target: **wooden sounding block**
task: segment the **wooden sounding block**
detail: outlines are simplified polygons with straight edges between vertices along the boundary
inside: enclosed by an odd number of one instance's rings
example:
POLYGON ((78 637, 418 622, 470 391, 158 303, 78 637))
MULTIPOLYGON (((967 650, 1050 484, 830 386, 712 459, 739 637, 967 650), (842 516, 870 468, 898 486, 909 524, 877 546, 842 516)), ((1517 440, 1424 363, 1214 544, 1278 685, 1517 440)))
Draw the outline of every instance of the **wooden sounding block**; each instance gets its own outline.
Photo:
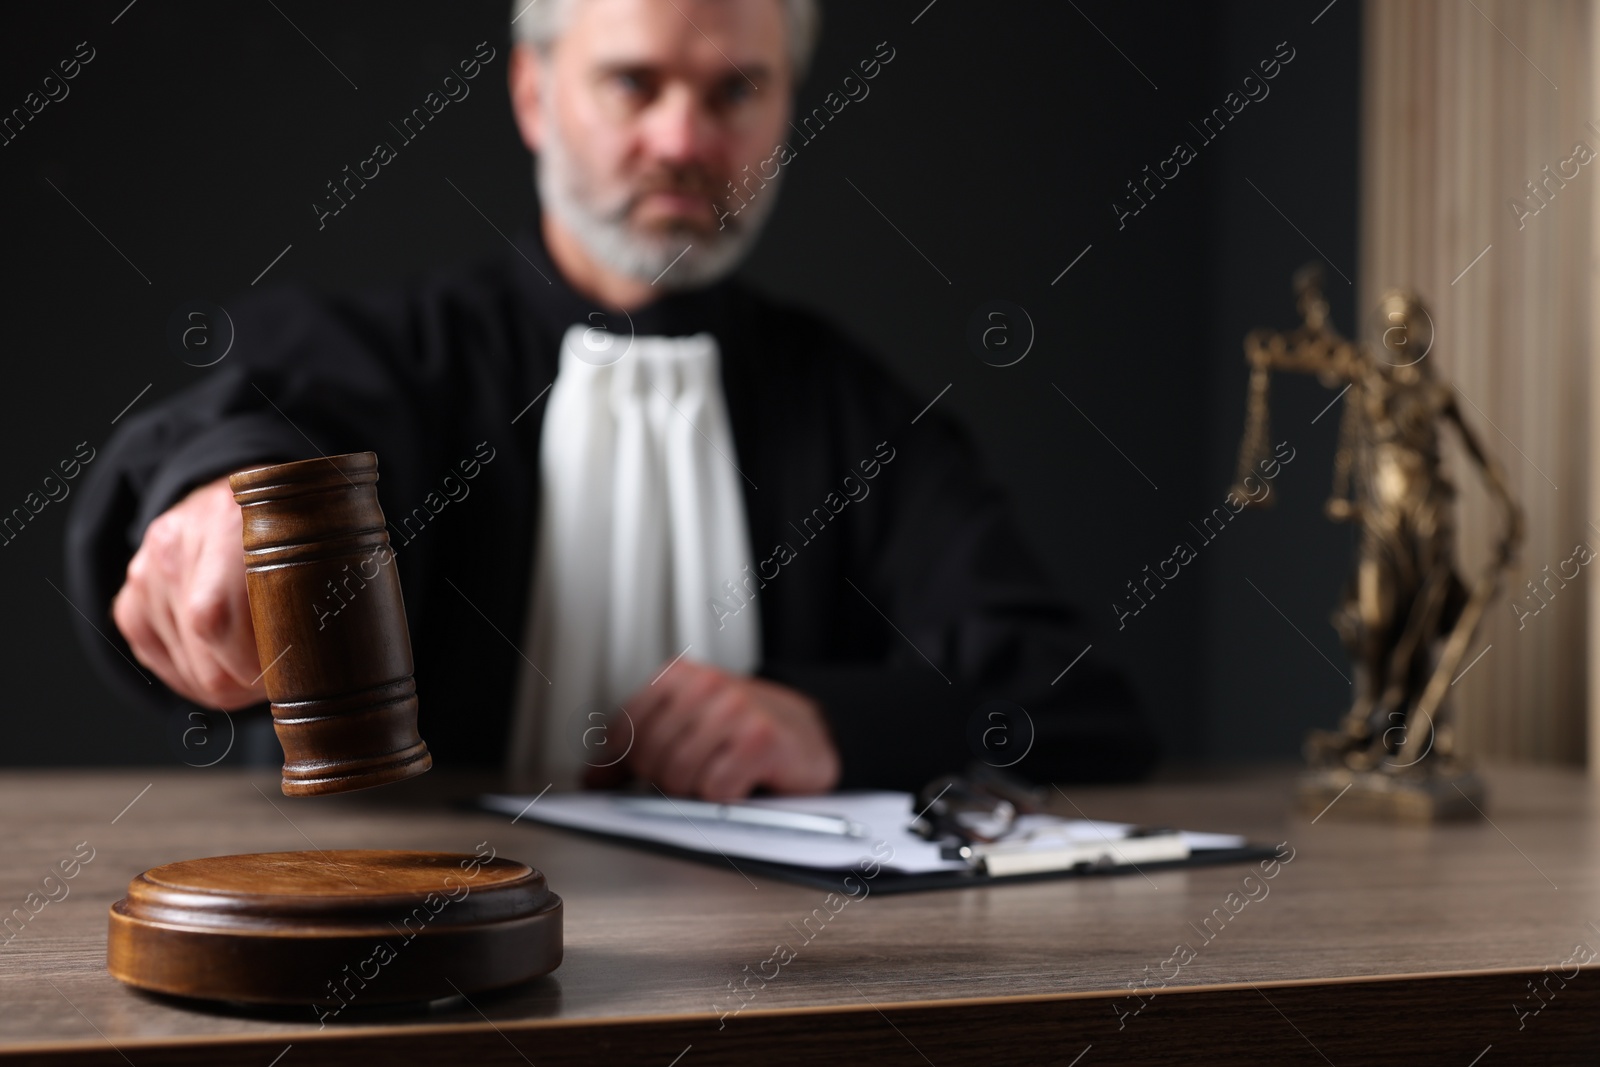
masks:
POLYGON ((112 906, 106 964, 112 975, 125 983, 157 993, 246 1003, 314 1005, 325 1020, 349 1007, 431 999, 503 987, 548 973, 562 962, 562 902, 536 869, 504 858, 411 851, 333 850, 224 856, 176 862, 151 869, 132 880, 127 897, 112 906))
POLYGON ((247 592, 276 732, 285 754, 281 791, 292 797, 363 789, 416 776, 431 768, 431 757, 417 730, 417 702, 408 629, 396 565, 376 491, 378 457, 367 452, 241 470, 229 477, 230 486, 242 510, 247 592))

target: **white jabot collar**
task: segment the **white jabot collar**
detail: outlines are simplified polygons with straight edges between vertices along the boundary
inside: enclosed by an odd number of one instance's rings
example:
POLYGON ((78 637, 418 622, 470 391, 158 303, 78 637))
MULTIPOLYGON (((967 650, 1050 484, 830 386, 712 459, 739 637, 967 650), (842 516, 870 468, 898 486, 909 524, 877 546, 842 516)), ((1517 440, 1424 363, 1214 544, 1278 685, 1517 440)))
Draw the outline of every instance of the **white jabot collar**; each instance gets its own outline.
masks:
POLYGON ((753 600, 731 618, 712 604, 753 562, 731 427, 721 382, 719 345, 709 332, 687 337, 626 337, 575 324, 566 333, 541 432, 538 523, 530 607, 507 766, 519 788, 576 787, 586 765, 619 761, 633 732, 624 725, 608 737, 597 729, 625 700, 680 656, 743 673, 754 671, 760 656, 760 610, 753 600))

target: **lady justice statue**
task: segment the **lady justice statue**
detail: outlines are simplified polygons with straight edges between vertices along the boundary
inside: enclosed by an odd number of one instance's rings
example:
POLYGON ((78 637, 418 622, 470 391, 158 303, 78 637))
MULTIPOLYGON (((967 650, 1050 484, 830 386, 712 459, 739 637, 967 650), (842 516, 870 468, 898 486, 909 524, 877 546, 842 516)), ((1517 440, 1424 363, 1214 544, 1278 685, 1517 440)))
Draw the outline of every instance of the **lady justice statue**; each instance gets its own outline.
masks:
POLYGON ((1327 515, 1359 526, 1355 567, 1332 619, 1355 669, 1355 698, 1338 731, 1314 731, 1305 744, 1310 770, 1301 782, 1300 801, 1305 810, 1415 820, 1481 815, 1482 782, 1457 755, 1445 697, 1487 607, 1523 536, 1521 511, 1508 493, 1500 468, 1464 422, 1451 388, 1437 379, 1427 358, 1434 342, 1433 323, 1424 305, 1412 293, 1390 289, 1378 309, 1382 336, 1376 349, 1344 338, 1329 326, 1319 264, 1298 271, 1294 280, 1303 326, 1289 333, 1253 330, 1243 343, 1251 372, 1237 483, 1267 455, 1270 375, 1274 369, 1316 374, 1324 385, 1347 391, 1327 515), (1452 425, 1503 516, 1503 528, 1491 559, 1470 589, 1459 577, 1454 562, 1454 488, 1441 470, 1440 439, 1443 425, 1452 425))

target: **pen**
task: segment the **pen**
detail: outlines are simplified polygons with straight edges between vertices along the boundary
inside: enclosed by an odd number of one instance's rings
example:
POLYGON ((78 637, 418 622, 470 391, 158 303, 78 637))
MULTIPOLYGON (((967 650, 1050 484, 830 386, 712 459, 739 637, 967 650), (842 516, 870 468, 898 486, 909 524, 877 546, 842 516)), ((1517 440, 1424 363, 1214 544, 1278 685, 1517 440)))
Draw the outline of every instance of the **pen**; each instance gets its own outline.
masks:
POLYGON ((670 817, 691 821, 696 818, 723 822, 857 838, 868 836, 866 827, 844 817, 735 804, 653 797, 619 797, 616 802, 626 809, 639 814, 670 817))

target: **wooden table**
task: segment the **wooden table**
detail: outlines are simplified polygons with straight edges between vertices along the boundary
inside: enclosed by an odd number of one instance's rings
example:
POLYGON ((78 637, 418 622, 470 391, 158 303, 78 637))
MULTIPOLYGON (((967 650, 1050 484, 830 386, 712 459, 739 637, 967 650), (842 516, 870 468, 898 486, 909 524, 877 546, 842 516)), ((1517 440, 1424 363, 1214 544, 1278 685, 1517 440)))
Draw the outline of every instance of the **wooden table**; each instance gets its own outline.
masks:
POLYGON ((1595 1062, 1600 1017, 1600 966, 1570 964, 1576 944, 1600 949, 1600 827, 1594 786, 1575 772, 1506 770, 1489 775, 1491 823, 1412 829, 1290 815, 1290 777, 1285 771, 1066 792, 1087 816, 1243 832, 1294 851, 1271 882, 1243 881, 1255 867, 1230 867, 867 898, 845 906, 805 942, 798 928, 824 902, 819 892, 447 806, 481 784, 437 774, 370 793, 289 801, 269 776, 189 769, 182 772, 9 772, 0 777, 0 918, 24 902, 59 860, 94 853, 0 949, 0 1060, 93 1064, 248 1064, 254 1067, 307 1067, 314 1064, 649 1064, 661 1067, 762 1063, 984 1064, 1369 1063, 1476 1065, 1595 1062), (136 873, 160 863, 202 855, 321 847, 418 848, 470 852, 482 843, 541 868, 566 902, 566 961, 553 975, 508 993, 397 1011, 349 1008, 320 1030, 310 1007, 254 1016, 155 998, 122 987, 105 973, 106 910, 136 873), (773 970, 736 1015, 729 983, 773 970), (768 961, 780 941, 798 951, 781 969, 768 961), (1180 942, 1195 955, 1176 963, 1180 942))

